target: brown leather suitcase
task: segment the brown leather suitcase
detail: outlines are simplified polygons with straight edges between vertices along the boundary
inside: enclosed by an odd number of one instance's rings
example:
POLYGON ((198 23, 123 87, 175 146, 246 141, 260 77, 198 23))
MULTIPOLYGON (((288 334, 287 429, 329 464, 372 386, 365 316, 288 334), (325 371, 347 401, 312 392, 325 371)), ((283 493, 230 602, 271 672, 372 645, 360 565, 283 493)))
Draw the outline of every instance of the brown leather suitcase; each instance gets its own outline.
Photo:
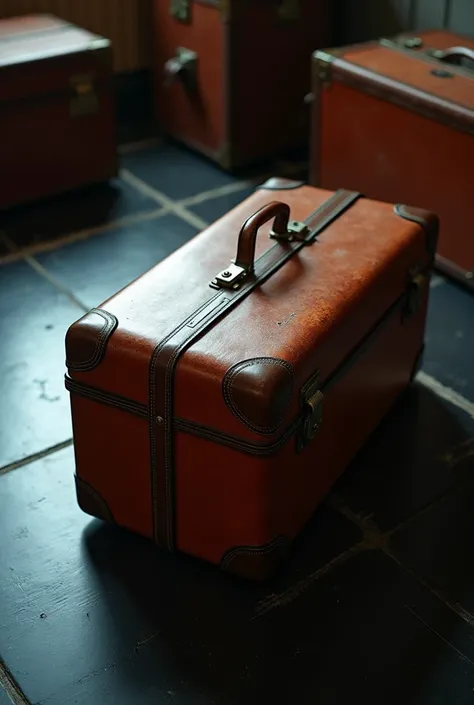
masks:
POLYGON ((385 39, 340 49, 316 52, 314 58, 311 183, 330 189, 340 184, 356 189, 375 199, 408 202, 438 213, 441 225, 437 263, 438 268, 467 286, 474 288, 474 239, 471 226, 472 197, 471 193, 472 167, 474 160, 474 41, 445 31, 432 31, 417 35, 405 33, 389 40, 385 39))
POLYGON ((413 376, 421 359, 430 278, 438 227, 436 217, 422 210, 376 202, 347 191, 328 192, 282 179, 271 179, 240 205, 157 266, 71 326, 66 336, 67 368, 66 385, 71 394, 79 504, 84 511, 144 535, 168 550, 175 549, 220 565, 223 569, 258 580, 270 574, 324 496, 413 376))
POLYGON ((109 41, 48 15, 32 15, 0 21, 0 131, 2 138, 0 153, 0 173, 2 177, 0 192, 0 208, 38 199, 96 182, 104 181, 116 175, 117 165, 112 84, 112 55, 109 41))
POLYGON ((313 50, 330 42, 333 9, 329 0, 159 0, 154 0, 155 31, 156 107, 159 122, 165 132, 216 161, 224 168, 231 169, 308 144, 309 110, 304 100, 310 90, 311 55, 313 50))

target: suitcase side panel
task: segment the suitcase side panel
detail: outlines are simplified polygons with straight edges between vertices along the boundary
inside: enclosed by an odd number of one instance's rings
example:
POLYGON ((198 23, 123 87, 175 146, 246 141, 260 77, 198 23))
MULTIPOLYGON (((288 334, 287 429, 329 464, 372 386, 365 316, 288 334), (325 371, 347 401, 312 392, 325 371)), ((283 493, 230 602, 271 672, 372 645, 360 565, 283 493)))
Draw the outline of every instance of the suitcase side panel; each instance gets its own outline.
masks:
POLYGON ((170 0, 154 0, 155 48, 155 86, 156 110, 159 121, 167 133, 218 160, 228 138, 227 131, 227 98, 223 92, 228 78, 227 55, 227 27, 218 8, 210 4, 192 3, 191 22, 182 22, 171 15, 169 10, 170 0), (179 46, 197 54, 194 78, 192 71, 182 73, 183 79, 176 75, 169 85, 165 85, 165 64, 176 55, 179 46))
POLYGON ((150 538, 153 538, 153 522, 148 433, 148 419, 71 393, 71 400, 78 497, 79 504, 85 512, 110 521, 150 538))
POLYGON ((326 394, 323 406, 323 421, 319 434, 300 454, 296 452, 295 437, 290 438, 280 451, 270 458, 249 457, 229 448, 218 446, 208 440, 177 432, 175 441, 176 457, 177 544, 179 549, 212 562, 222 564, 225 569, 247 577, 268 577, 287 545, 298 533, 359 449, 410 381, 415 363, 422 348, 428 291, 426 286, 422 305, 414 317, 402 325, 400 316, 394 315, 366 351, 326 394))
POLYGON ((474 158, 474 140, 471 136, 344 85, 335 82, 321 89, 319 110, 315 115, 312 157, 312 182, 326 188, 342 183, 360 190, 370 197, 383 200, 416 204, 437 213, 440 219, 439 255, 459 268, 458 274, 465 283, 469 283, 474 267, 474 241, 466 214, 471 210, 471 168, 474 158), (351 105, 353 120, 347 120, 347 105, 351 105), (404 135, 402 139, 394 139, 394 134, 404 135))
MULTIPOLYGON (((378 204, 361 198, 317 237, 317 242, 304 248, 281 269, 189 348, 179 360, 174 385, 174 416, 253 443, 274 443, 300 412, 300 390, 318 369, 322 381, 329 377, 378 320, 405 290, 413 267, 431 264, 432 256, 427 250, 427 237, 419 226, 401 219, 389 204, 378 204)), ((284 192, 273 192, 277 199, 284 199, 284 192)))

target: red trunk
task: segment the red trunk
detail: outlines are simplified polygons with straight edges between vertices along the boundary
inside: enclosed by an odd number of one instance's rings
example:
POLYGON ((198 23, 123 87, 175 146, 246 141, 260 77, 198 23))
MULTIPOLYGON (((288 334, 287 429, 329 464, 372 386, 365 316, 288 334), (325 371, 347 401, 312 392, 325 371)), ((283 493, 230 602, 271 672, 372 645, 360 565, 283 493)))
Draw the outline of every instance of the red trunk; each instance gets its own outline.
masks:
POLYGON ((0 131, 2 135, 2 147, 0 151, 0 172, 3 178, 0 193, 0 208, 50 196, 94 182, 104 181, 114 176, 117 170, 112 83, 111 48, 107 40, 51 17, 42 15, 0 21, 1 50, 0 55, 0 131))
POLYGON ((371 42, 367 44, 315 55, 312 166, 312 183, 331 189, 339 184, 360 190, 368 196, 381 200, 409 202, 438 213, 441 225, 437 262, 439 268, 468 285, 474 285, 474 239, 470 225, 472 168, 474 154, 474 41, 443 31, 421 33, 418 37, 403 35, 394 41, 371 42))
POLYGON ((155 22, 156 107, 159 119, 166 132, 217 161, 226 168, 236 167, 306 143, 309 124, 308 108, 303 101, 310 90, 311 52, 329 41, 331 28, 331 3, 327 0, 266 0, 262 2, 202 0, 186 0, 181 4, 189 7, 189 18, 181 20, 170 13, 170 0, 154 0, 155 22), (295 14, 285 16, 284 11, 289 5, 295 14), (180 61, 172 61, 184 50, 180 61))

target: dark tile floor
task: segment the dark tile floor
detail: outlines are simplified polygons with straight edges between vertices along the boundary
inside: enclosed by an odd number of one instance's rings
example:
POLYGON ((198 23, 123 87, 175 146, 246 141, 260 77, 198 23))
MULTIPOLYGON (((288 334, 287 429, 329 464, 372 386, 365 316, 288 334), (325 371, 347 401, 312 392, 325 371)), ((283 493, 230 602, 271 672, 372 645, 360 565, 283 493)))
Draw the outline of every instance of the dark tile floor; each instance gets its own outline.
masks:
POLYGON ((0 700, 47 705, 143 705, 172 702, 182 705, 289 703, 336 705, 350 701, 415 705, 465 705, 474 701, 474 510, 474 403, 473 336, 474 296, 438 276, 432 281, 425 364, 416 382, 379 427, 295 545, 291 559, 279 577, 268 586, 249 586, 185 557, 164 555, 144 540, 87 518, 76 506, 73 484, 74 463, 67 393, 63 388, 64 333, 70 323, 175 249, 248 195, 254 185, 243 177, 232 177, 174 145, 158 145, 123 155, 123 173, 115 183, 5 215, 0 229, 0 500, 0 700))

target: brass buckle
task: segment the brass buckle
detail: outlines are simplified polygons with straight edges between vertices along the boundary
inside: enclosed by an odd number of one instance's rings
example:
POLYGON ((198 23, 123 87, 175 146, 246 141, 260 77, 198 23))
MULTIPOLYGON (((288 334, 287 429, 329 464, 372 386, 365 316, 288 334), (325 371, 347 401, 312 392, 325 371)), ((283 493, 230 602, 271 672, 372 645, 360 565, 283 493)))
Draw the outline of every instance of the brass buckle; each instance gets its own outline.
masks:
POLYGON ((323 421, 323 407, 324 395, 319 387, 319 372, 317 372, 302 389, 302 421, 301 430, 298 436, 297 449, 299 453, 315 438, 319 431, 323 421))
POLYGON ((281 240, 285 241, 290 242, 294 240, 303 241, 308 233, 309 231, 307 225, 303 222, 292 220, 288 222, 287 233, 276 233, 272 230, 270 233, 270 237, 277 240, 281 240))

